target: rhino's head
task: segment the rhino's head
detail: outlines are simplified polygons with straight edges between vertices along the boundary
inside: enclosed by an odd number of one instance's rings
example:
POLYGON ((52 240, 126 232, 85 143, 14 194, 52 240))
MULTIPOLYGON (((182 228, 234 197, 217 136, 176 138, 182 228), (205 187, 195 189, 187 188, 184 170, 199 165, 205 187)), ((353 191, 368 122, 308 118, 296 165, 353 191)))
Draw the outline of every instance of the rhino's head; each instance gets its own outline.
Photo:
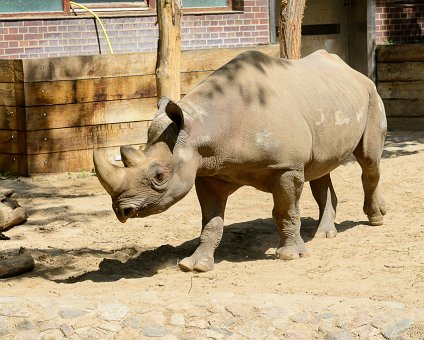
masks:
POLYGON ((168 208, 186 195, 194 184, 198 162, 196 154, 187 143, 188 129, 182 111, 177 104, 163 97, 158 104, 158 111, 148 131, 148 140, 144 151, 126 146, 120 148, 122 162, 126 167, 119 167, 108 162, 99 150, 94 150, 93 159, 97 175, 100 182, 112 198, 112 206, 117 218, 124 223, 128 218, 143 217, 162 212, 168 208))

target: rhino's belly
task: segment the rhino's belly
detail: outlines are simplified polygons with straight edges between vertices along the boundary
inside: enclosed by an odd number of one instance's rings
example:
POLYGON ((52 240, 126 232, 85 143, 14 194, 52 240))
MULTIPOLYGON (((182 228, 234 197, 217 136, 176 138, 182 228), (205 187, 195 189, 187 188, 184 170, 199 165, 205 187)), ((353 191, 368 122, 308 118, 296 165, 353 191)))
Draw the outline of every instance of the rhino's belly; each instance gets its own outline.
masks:
POLYGON ((355 150, 361 139, 362 134, 357 133, 356 135, 346 139, 335 138, 330 142, 313 147, 311 161, 307 164, 306 164, 304 169, 305 181, 310 181, 321 177, 327 174, 345 162, 352 153, 355 150))

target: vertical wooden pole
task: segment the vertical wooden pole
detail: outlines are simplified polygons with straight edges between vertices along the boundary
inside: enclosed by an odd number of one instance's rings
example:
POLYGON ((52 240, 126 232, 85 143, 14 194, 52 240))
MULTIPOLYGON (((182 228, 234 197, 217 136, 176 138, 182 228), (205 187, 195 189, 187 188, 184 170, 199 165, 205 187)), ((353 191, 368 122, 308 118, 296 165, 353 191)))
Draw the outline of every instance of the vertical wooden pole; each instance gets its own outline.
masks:
POLYGON ((157 0, 157 14, 159 31, 158 52, 156 68, 156 75, 157 93, 158 99, 164 96, 176 101, 180 100, 181 94, 181 82, 180 71, 181 49, 181 18, 182 14, 181 7, 181 0, 157 0))
POLYGON ((281 0, 281 9, 279 19, 279 33, 280 53, 280 57, 292 59, 300 59, 301 43, 301 27, 306 0, 281 0))

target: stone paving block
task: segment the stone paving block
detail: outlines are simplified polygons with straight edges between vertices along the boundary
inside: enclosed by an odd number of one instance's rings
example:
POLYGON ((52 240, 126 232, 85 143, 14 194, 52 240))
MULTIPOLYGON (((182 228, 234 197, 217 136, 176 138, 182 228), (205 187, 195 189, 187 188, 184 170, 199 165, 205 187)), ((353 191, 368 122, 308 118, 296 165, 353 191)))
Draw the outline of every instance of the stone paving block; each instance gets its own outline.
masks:
POLYGON ((408 319, 402 319, 404 320, 397 321, 390 324, 389 326, 382 330, 382 333, 385 338, 390 340, 395 339, 403 332, 413 325, 413 321, 408 319))

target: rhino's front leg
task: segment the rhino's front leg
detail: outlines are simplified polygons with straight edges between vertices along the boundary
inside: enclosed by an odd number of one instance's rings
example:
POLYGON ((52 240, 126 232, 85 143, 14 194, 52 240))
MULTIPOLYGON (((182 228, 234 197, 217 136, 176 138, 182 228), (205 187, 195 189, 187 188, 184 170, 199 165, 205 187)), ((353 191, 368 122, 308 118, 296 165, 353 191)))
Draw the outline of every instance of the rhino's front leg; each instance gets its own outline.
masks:
POLYGON ((200 243, 193 255, 185 258, 179 262, 179 267, 185 271, 194 271, 205 272, 213 269, 214 265, 214 252, 221 240, 223 231, 225 206, 229 195, 240 187, 222 180, 210 177, 200 177, 196 179, 195 186, 202 212, 202 231, 200 237, 200 243))
POLYGON ((300 227, 301 223, 300 219, 299 202, 300 196, 303 188, 304 180, 304 174, 300 171, 287 171, 276 179, 273 190, 274 207, 273 211, 273 215, 280 237, 280 244, 277 250, 277 254, 281 260, 290 260, 302 257, 309 256, 309 252, 306 247, 300 235, 300 227))

